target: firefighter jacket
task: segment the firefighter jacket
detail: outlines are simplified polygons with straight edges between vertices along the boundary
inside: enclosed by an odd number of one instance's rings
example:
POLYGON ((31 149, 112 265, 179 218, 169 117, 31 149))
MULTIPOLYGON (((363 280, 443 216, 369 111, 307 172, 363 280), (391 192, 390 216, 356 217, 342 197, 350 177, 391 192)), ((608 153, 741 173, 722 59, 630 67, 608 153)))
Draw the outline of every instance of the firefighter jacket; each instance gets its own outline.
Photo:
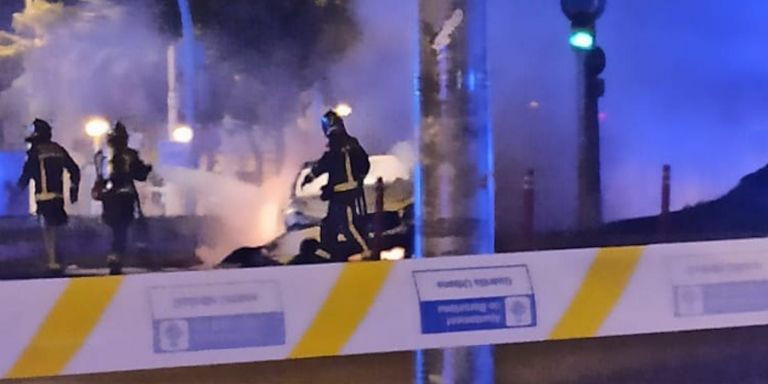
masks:
POLYGON ((35 143, 27 153, 27 158, 23 168, 22 174, 18 182, 19 186, 23 187, 27 185, 31 179, 35 181, 35 200, 39 202, 48 201, 56 199, 63 199, 63 170, 66 170, 70 176, 71 188, 75 189, 79 188, 80 178, 80 169, 65 149, 56 142, 48 141, 50 142, 35 143))
POLYGON ((113 149, 110 158, 103 157, 106 166, 102 168, 104 173, 101 177, 106 181, 107 193, 126 194, 137 195, 134 181, 146 181, 148 176, 152 169, 151 165, 147 165, 141 160, 137 151, 131 148, 126 148, 113 149))
POLYGON ((364 179, 369 172, 370 166, 368 155, 356 139, 345 132, 341 131, 330 136, 327 150, 320 159, 316 162, 311 171, 313 178, 328 172, 329 182, 324 188, 324 194, 327 199, 334 195, 357 190, 362 186, 364 179))

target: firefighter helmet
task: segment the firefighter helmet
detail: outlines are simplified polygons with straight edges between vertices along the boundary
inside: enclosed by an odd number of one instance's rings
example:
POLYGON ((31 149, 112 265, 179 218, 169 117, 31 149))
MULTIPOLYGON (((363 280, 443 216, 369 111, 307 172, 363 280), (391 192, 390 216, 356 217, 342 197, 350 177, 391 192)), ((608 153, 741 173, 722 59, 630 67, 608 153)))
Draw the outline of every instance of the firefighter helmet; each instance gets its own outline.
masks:
POLYGON ((47 121, 37 118, 33 122, 28 128, 29 133, 25 140, 27 142, 46 141, 52 139, 52 127, 47 121))
POLYGON ((345 130, 344 122, 342 118, 338 114, 332 110, 330 110, 324 114, 322 118, 322 128, 324 133, 327 138, 331 133, 338 130, 345 130))
POLYGON ((122 122, 118 121, 115 125, 109 132, 107 136, 107 142, 112 146, 126 146, 128 142, 129 136, 127 129, 122 122))
POLYGON ((127 130, 126 126, 121 122, 119 120, 108 134, 109 136, 116 137, 123 137, 127 138, 129 136, 127 130))

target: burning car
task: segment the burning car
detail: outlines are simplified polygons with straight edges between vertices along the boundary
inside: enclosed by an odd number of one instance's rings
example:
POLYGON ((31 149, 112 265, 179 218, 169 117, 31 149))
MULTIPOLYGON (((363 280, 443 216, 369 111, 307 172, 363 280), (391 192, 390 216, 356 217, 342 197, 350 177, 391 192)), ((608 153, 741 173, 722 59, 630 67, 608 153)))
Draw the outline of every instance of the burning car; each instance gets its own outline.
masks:
MULTIPOLYGON (((375 212, 376 191, 375 186, 377 179, 382 178, 384 185, 384 212, 403 212, 413 204, 412 191, 411 170, 400 162, 398 158, 392 155, 370 156, 371 169, 364 182, 365 199, 367 203, 367 211, 371 213, 375 212)), ((301 182, 311 170, 313 163, 307 162, 294 180, 289 206, 284 213, 284 222, 288 231, 319 225, 327 210, 327 202, 321 200, 321 188, 328 182, 328 175, 324 174, 302 188, 301 182)))
MULTIPOLYGON (((412 170, 394 155, 376 155, 370 157, 371 168, 364 182, 364 189, 367 208, 366 225, 369 238, 373 242, 374 234, 374 220, 379 220, 382 234, 379 245, 383 259, 399 259, 409 257, 412 249, 413 229, 413 197, 412 170), (383 209, 376 218, 377 182, 380 178, 383 183, 383 209)), ((271 265, 272 260, 286 265, 297 253, 301 243, 306 239, 320 239, 320 224, 327 211, 327 202, 321 200, 321 187, 327 183, 327 173, 302 188, 301 182, 310 171, 313 163, 307 162, 295 177, 288 206, 284 212, 284 223, 287 231, 267 244, 260 247, 238 250, 225 259, 224 263, 251 266, 271 265)))

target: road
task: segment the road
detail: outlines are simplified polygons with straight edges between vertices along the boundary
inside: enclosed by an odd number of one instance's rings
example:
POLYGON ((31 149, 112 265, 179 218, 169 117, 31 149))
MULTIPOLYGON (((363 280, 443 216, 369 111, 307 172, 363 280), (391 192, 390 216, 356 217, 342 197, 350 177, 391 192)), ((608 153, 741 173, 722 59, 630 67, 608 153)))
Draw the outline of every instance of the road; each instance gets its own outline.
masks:
MULTIPOLYGON (((497 382, 507 384, 525 383, 548 384, 587 384, 600 383, 623 384, 659 383, 690 384, 768 384, 768 366, 765 359, 768 354, 768 326, 746 328, 555 342, 509 345, 497 347, 497 382)), ((95 384, 99 383, 122 384, 134 383, 169 384, 257 384, 356 383, 374 384, 411 383, 413 369, 412 353, 392 353, 375 355, 273 362, 93 375, 73 377, 10 381, 14 384, 95 384)))

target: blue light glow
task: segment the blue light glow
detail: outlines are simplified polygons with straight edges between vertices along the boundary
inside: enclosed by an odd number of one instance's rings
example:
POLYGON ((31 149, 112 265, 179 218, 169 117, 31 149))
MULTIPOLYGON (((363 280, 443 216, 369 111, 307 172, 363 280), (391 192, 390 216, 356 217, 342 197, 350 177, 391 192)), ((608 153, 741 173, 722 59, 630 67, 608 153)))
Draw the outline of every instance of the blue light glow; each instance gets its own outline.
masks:
POLYGON ((190 6, 188 0, 178 0, 178 5, 181 16, 182 32, 182 39, 181 62, 183 81, 182 89, 183 93, 183 107, 185 120, 194 127, 196 122, 196 92, 195 87, 197 79, 195 78, 196 66, 195 60, 196 56, 196 47, 194 27, 190 6))
POLYGON ((474 92, 476 88, 477 84, 477 76, 474 70, 470 70, 469 72, 468 70, 467 81, 467 87, 469 91, 470 92, 474 92))
MULTIPOLYGON (((467 1, 467 37, 470 45, 468 55, 468 71, 471 75, 472 83, 469 89, 471 106, 470 111, 475 112, 473 117, 478 125, 479 140, 484 141, 484 147, 480 147, 475 154, 477 163, 478 173, 486 177, 487 184, 485 194, 479 193, 475 202, 476 216, 484 222, 483 227, 478 234, 476 253, 495 253, 495 211, 494 192, 495 186, 494 175, 493 133, 489 111, 489 84, 487 72, 487 6, 485 2, 479 1, 467 1)), ((474 384, 490 384, 495 382, 495 368, 492 345, 472 347, 473 373, 474 384)))
POLYGON ((28 208, 28 194, 22 192, 15 196, 13 203, 11 200, 11 194, 16 187, 17 181, 21 173, 23 164, 25 160, 25 153, 21 151, 8 151, 6 152, 0 151, 0 216, 24 214, 28 208))
POLYGON ((569 43, 572 47, 583 50, 589 50, 593 48, 595 40, 593 35, 590 31, 582 30, 576 30, 571 33, 569 40, 569 43))
MULTIPOLYGON (((423 241, 422 237, 423 203, 422 193, 423 189, 423 179, 421 167, 420 149, 421 137, 421 116, 419 80, 420 70, 420 32, 417 26, 412 42, 414 45, 412 68, 412 95, 413 109, 412 114, 415 142, 418 147, 419 152, 419 157, 413 172, 414 222, 414 233, 413 258, 423 258, 423 241)), ((414 384, 426 384, 425 359, 425 352, 422 350, 415 351, 414 366, 414 384)), ((420 21, 420 16, 417 10, 413 25, 418 26, 420 21)))
MULTIPOLYGON (((422 230, 423 212, 423 177, 421 165, 420 142, 421 144, 421 121, 420 88, 419 84, 420 76, 420 32, 417 26, 412 42, 414 45, 412 69, 413 88, 412 93, 413 110, 412 114, 415 140, 419 156, 418 160, 414 168, 413 182, 414 210, 414 241, 413 258, 420 258, 424 257, 423 248, 422 230)), ((417 10, 413 25, 418 26, 420 22, 420 16, 417 10)), ((417 352, 417 360, 422 359, 421 352, 417 352)), ((418 363, 416 369, 420 369, 418 363)))

